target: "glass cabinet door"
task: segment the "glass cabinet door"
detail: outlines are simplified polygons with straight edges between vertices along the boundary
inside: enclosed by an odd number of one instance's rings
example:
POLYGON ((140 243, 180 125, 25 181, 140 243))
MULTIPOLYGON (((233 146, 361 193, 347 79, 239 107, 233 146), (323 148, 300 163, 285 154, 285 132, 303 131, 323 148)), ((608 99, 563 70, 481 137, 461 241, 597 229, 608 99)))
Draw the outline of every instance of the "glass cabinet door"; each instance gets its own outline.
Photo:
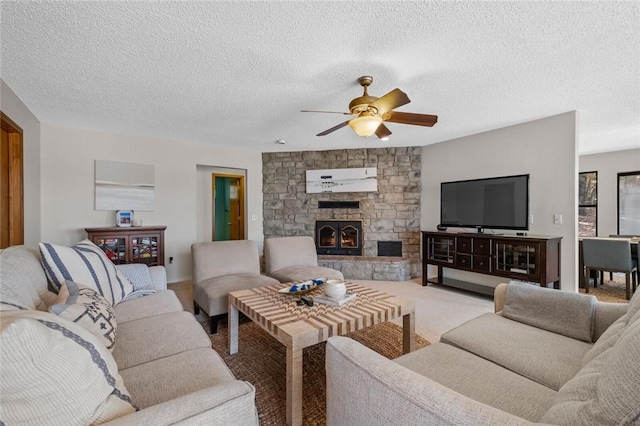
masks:
POLYGON ((122 264, 126 263, 127 259, 126 252, 126 238, 96 238, 92 241, 104 251, 108 258, 115 264, 122 264))
POLYGON ((538 243, 526 244, 521 244, 504 241, 495 241, 495 271, 499 271, 511 274, 521 274, 531 276, 537 276, 538 272, 536 268, 537 258, 539 252, 538 243))
POLYGON ((131 242, 132 256, 131 261, 135 263, 144 263, 150 266, 158 265, 158 236, 139 236, 131 235, 131 242))
POLYGON ((448 237, 428 237, 427 244, 427 255, 428 259, 445 263, 454 263, 454 238, 448 237))

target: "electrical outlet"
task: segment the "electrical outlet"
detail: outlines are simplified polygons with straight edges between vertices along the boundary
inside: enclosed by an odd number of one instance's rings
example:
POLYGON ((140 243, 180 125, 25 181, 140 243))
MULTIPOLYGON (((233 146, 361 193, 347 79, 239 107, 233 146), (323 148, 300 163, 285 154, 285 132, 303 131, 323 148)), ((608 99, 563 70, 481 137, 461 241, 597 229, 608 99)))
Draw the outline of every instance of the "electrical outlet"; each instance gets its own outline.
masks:
POLYGON ((252 221, 256 221, 257 219, 257 215, 252 215, 251 218, 252 221))
POLYGON ((530 224, 533 224, 534 222, 534 217, 532 213, 530 216, 530 224))
POLYGON ((562 215, 560 214, 554 214, 553 217, 553 223, 556 224, 562 224, 562 215))

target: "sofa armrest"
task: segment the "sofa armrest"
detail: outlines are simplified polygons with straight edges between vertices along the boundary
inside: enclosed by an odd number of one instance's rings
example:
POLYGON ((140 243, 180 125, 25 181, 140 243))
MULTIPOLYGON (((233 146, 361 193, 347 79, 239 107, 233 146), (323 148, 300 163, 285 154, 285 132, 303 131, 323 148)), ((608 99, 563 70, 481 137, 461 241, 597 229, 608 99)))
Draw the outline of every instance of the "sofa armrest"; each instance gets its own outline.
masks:
POLYGON ((167 290, 167 283, 166 270, 164 266, 153 266, 148 268, 150 273, 153 285, 156 290, 167 290))
POLYGON ((349 338, 337 336, 328 339, 326 351, 327 409, 327 425, 364 425, 371 426, 395 424, 410 425, 422 425, 427 424, 450 425, 470 424, 479 425, 499 424, 504 425, 519 425, 532 424, 526 420, 466 397, 432 380, 391 361, 357 342, 349 338))
POLYGON ((502 283, 495 288, 494 293, 494 312, 497 313, 501 312, 504 307, 506 300, 506 292, 508 284, 502 283))
POLYGON ((258 417, 255 406, 255 388, 247 382, 241 381, 235 381, 209 387, 157 405, 146 408, 103 424, 104 426, 171 425, 178 425, 209 424, 238 426, 251 425, 259 425, 258 417))

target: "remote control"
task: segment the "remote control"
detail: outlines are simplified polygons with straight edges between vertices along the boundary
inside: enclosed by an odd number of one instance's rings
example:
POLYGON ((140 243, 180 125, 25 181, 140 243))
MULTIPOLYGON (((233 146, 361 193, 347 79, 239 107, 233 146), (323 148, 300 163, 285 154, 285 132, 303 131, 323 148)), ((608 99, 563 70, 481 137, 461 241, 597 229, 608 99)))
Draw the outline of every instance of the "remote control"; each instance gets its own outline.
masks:
POLYGON ((301 296, 301 299, 306 305, 311 307, 314 304, 312 299, 306 296, 301 296))

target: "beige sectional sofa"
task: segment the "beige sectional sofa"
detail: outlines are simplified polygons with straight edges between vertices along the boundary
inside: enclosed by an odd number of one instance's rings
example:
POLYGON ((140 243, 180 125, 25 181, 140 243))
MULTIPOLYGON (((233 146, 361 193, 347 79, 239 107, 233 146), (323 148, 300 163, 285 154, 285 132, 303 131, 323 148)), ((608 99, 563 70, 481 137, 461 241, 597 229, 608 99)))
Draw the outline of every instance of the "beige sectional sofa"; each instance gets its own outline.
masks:
POLYGON ((114 345, 111 351, 78 325, 47 311, 56 295, 50 291, 38 250, 24 246, 4 249, 0 254, 0 298, 2 383, 0 391, 0 424, 94 424, 129 425, 205 424, 245 425, 258 424, 255 406, 255 390, 251 384, 236 379, 218 354, 213 350, 208 336, 192 314, 184 311, 174 292, 167 289, 164 267, 150 267, 149 272, 156 293, 117 303, 113 308, 117 322, 114 345), (103 389, 107 389, 105 395, 93 395, 103 389), (88 407, 92 400, 96 408, 88 407))
POLYGON ((640 424, 640 293, 636 293, 629 304, 600 303, 592 296, 537 287, 526 284, 501 284, 495 291, 496 313, 482 315, 444 334, 438 342, 390 361, 347 337, 333 337, 328 340, 326 364, 327 376, 327 425, 366 424, 370 426, 394 424, 413 425, 487 425, 492 424, 635 425, 640 424))

